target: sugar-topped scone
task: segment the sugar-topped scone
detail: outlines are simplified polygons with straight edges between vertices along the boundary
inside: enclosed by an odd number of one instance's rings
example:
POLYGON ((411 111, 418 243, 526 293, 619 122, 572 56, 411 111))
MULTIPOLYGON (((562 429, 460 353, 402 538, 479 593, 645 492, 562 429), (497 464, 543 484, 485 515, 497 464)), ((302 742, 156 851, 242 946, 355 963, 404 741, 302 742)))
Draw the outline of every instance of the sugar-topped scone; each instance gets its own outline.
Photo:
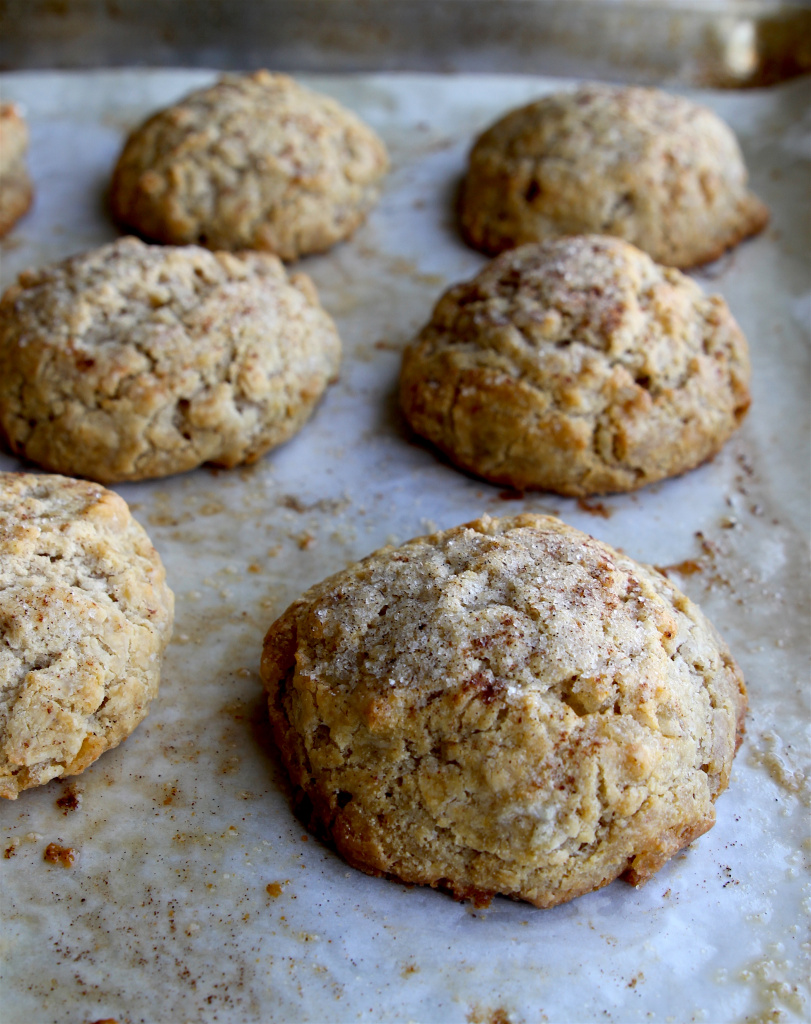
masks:
POLYGON ((663 576, 551 517, 523 515, 478 521, 386 548, 311 588, 272 625, 265 640, 261 667, 275 740, 304 818, 354 866, 366 872, 445 889, 483 904, 499 893, 547 908, 605 885, 619 876, 638 884, 715 823, 714 801, 727 785, 746 710, 744 681, 726 646, 701 612, 663 576))
POLYGON ((16 107, 12 104, 0 104, 0 237, 8 233, 17 221, 30 207, 33 197, 33 187, 26 168, 25 159, 29 138, 27 125, 16 107))
POLYGON ((711 111, 684 98, 649 88, 588 84, 570 92, 557 93, 510 112, 481 135, 473 147, 460 198, 461 229, 470 244, 492 255, 521 244, 558 236, 591 233, 615 235, 632 242, 664 265, 686 268, 713 260, 744 238, 760 231, 768 221, 768 209, 747 187, 747 173, 737 140, 728 126, 711 111))
POLYGON ((631 490, 688 470, 716 453, 740 423, 750 403, 747 341, 720 295, 705 295, 699 286, 677 270, 656 265, 647 255, 620 239, 601 236, 579 236, 523 246, 499 255, 472 280, 453 287, 440 299, 428 324, 405 351, 400 382, 401 405, 413 428, 449 455, 458 465, 491 481, 521 489, 539 488, 576 496, 631 490))
POLYGON ((175 247, 149 246, 134 238, 124 239, 49 267, 25 272, 0 300, 0 425, 12 450, 52 471, 109 482, 165 476, 209 463, 228 467, 251 461, 295 435, 338 370, 341 346, 335 326, 320 304, 312 281, 304 274, 287 275, 277 257, 262 253, 212 253, 197 246, 175 247))
POLYGON ((115 169, 110 192, 112 211, 120 223, 152 240, 167 243, 197 243, 213 249, 258 249, 272 252, 286 260, 325 250, 355 232, 379 197, 379 183, 389 166, 385 145, 369 127, 337 101, 307 89, 285 75, 260 71, 245 75, 228 74, 211 87, 195 91, 176 104, 152 116, 129 136, 115 169))
POLYGON ((0 796, 15 800, 19 792, 58 777, 77 774, 128 736, 143 719, 158 689, 162 654, 172 632, 173 599, 160 558, 121 497, 99 485, 58 476, 4 473, 0 474, 0 778, 0 796))

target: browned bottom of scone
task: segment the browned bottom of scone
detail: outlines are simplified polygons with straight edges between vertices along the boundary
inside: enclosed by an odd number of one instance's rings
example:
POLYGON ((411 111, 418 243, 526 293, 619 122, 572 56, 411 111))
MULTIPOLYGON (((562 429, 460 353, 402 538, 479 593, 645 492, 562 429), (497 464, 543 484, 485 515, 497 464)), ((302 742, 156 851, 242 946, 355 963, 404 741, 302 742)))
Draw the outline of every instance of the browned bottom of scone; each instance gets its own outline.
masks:
MULTIPOLYGON (((611 225, 594 225, 584 222, 566 222, 559 228, 549 223, 542 229, 534 229, 527 223, 522 230, 511 228, 507 234, 503 233, 504 226, 497 218, 492 221, 487 219, 486 209, 479 207, 478 201, 467 199, 466 184, 462 182, 458 191, 457 212, 460 233, 466 244, 488 256, 493 257, 520 246, 598 230, 619 238, 626 238, 621 229, 611 232, 611 225)), ((677 246, 671 242, 669 248, 659 248, 650 244, 651 254, 659 263, 685 271, 693 270, 717 260, 741 243, 760 234, 768 225, 771 217, 769 207, 751 192, 745 195, 734 209, 734 218, 711 234, 699 236, 688 245, 677 246)), ((632 235, 628 240, 646 251, 645 238, 632 235)))

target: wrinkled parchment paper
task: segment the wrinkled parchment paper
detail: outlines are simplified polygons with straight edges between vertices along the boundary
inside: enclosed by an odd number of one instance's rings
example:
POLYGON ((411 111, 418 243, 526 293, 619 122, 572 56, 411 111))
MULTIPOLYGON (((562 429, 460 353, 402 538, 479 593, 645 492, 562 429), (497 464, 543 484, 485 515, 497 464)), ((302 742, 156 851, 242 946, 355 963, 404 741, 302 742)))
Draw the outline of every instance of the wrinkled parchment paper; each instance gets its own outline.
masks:
MULTIPOLYGON (((695 275, 705 288, 722 292, 751 341, 754 405, 741 431, 709 465, 642 492, 585 503, 544 494, 517 497, 460 473, 408 434, 394 400, 400 353, 444 288, 478 270, 485 258, 463 246, 455 231, 452 202, 472 136, 506 109, 566 83, 541 78, 385 75, 304 79, 357 111, 383 135, 394 164, 381 204, 353 240, 303 264, 337 322, 346 348, 341 376, 300 436, 247 470, 196 472, 119 489, 158 546, 177 597, 176 633, 165 662, 161 692, 148 718, 127 741, 75 779, 54 782, 1 807, 3 1023, 119 1021, 405 1021, 494 1024, 548 1021, 798 1021, 807 1019, 809 799, 807 750, 809 461, 809 133, 806 85, 799 83, 766 92, 691 94, 726 117, 742 141, 755 190, 774 211, 768 231, 695 275), (363 876, 314 839, 293 816, 270 744, 257 668, 265 628, 305 587, 382 545, 477 517, 527 510, 550 512, 672 575, 722 631, 745 672, 752 702, 748 730, 714 828, 639 890, 620 883, 546 912, 500 898, 481 911, 436 892, 363 876), (51 842, 74 852, 70 868, 43 859, 51 842)), ((148 113, 213 78, 213 71, 17 73, 0 77, 3 99, 22 103, 30 122, 36 206, 0 248, 3 287, 23 269, 106 242, 118 233, 105 212, 104 190, 124 134, 148 113)), ((0 469, 22 468, 11 456, 0 456, 0 469)))

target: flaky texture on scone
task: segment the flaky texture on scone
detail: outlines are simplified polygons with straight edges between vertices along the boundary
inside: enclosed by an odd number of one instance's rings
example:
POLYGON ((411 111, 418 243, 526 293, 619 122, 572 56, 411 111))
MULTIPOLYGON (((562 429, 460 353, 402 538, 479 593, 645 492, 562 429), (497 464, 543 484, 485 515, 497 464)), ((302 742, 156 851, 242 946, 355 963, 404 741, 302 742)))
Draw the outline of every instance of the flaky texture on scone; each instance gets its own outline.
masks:
POLYGON ((481 903, 498 893, 549 907, 604 885, 620 875, 637 884, 650 876, 673 854, 714 825, 714 801, 726 787, 747 708, 743 679, 726 646, 697 607, 659 573, 548 516, 524 515, 499 520, 487 518, 379 551, 308 590, 269 628, 261 664, 274 737, 305 818, 354 866, 371 873, 438 887, 481 903))
POLYGON ((116 219, 150 239, 166 243, 197 243, 213 249, 258 249, 272 252, 287 260, 326 249, 355 232, 379 197, 379 182, 389 167, 384 143, 365 123, 335 100, 302 87, 286 75, 261 71, 246 75, 226 75, 214 86, 193 92, 184 99, 150 118, 128 138, 113 175, 109 199, 116 219))
POLYGON ((449 455, 458 465, 491 481, 523 489, 539 488, 577 496, 630 490, 688 470, 714 454, 737 428, 750 404, 747 342, 720 295, 705 296, 699 286, 676 270, 656 265, 648 256, 622 240, 599 236, 579 236, 524 246, 499 255, 472 280, 453 287, 440 299, 428 324, 404 353, 400 385, 401 406, 413 428, 449 455))
POLYGON ((99 485, 58 476, 4 473, 0 474, 0 796, 15 800, 19 792, 58 777, 77 774, 129 735, 147 714, 149 702, 157 695, 162 655, 172 633, 173 594, 166 584, 163 564, 141 526, 133 520, 124 499, 99 485))
POLYGON ((311 280, 301 273, 288 277, 278 258, 266 253, 211 253, 201 248, 149 246, 131 237, 24 275, 0 300, 0 425, 13 451, 51 470, 108 482, 165 476, 208 463, 229 467, 252 461, 298 432, 338 369, 341 345, 335 326, 321 306, 311 280))
POLYGON ((8 233, 20 217, 28 211, 33 198, 33 187, 26 168, 25 159, 29 139, 27 125, 14 104, 0 104, 0 237, 8 233))
POLYGON ((685 268, 711 261, 741 240, 760 231, 768 221, 768 208, 747 189, 747 173, 737 140, 727 125, 714 113, 683 98, 654 89, 590 84, 571 92, 553 94, 507 114, 480 136, 473 147, 460 197, 460 223, 469 244, 492 255, 524 243, 565 235, 598 233, 618 236, 630 241, 666 265, 685 268))

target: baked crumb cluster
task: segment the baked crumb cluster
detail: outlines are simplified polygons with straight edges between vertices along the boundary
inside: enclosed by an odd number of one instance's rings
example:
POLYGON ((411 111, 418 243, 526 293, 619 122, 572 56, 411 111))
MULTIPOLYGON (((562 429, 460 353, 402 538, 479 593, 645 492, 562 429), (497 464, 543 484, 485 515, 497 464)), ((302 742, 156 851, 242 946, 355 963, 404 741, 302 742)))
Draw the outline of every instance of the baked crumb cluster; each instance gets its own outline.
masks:
MULTIPOLYGON (((0 474, 0 795, 14 799, 21 790, 80 771, 135 729, 157 691, 161 658, 172 628, 173 601, 159 557, 122 499, 97 483, 164 477, 209 463, 229 467, 252 461, 299 432, 339 370, 341 340, 310 279, 281 265, 349 238, 375 205, 389 161, 384 144, 354 113, 286 77, 263 72, 227 76, 151 117, 129 136, 113 173, 109 204, 119 223, 157 245, 130 237, 21 276, 0 300, 0 427, 11 451, 63 476, 0 474)), ((369 873, 435 886, 482 905, 498 893, 548 908, 621 877, 640 883, 711 825, 743 731, 747 691, 729 650, 699 609, 660 574, 552 518, 531 514, 473 522, 384 549, 309 589, 268 629, 261 667, 276 742, 304 818, 352 864, 369 873)), ((628 490, 686 471, 714 454, 738 426, 749 405, 747 343, 721 296, 707 296, 677 269, 712 259, 766 223, 767 209, 750 193, 737 140, 714 113, 656 90, 589 85, 510 112, 476 140, 461 193, 459 225, 470 244, 497 258, 445 294, 403 358, 399 395, 410 424, 463 468, 493 482, 578 496, 628 490)), ((33 193, 23 164, 28 132, 16 109, 0 106, 0 234, 26 211, 33 193)))

